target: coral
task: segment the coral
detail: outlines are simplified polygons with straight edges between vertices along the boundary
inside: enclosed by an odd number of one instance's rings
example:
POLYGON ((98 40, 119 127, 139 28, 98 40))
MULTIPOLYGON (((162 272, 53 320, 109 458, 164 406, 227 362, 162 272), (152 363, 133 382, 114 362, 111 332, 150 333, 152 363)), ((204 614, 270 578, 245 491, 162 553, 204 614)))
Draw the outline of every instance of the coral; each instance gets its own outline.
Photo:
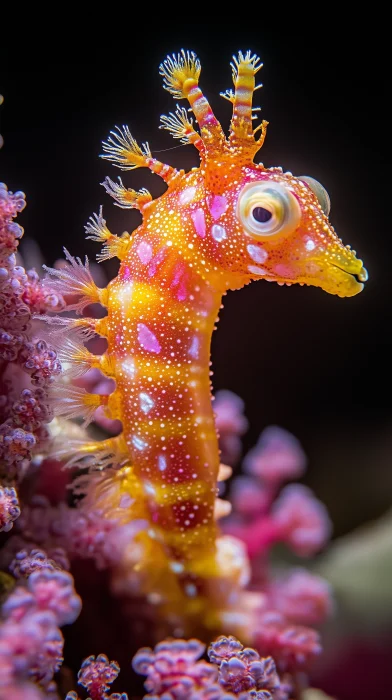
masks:
POLYGON ((38 312, 63 309, 64 300, 49 288, 45 288, 34 269, 26 272, 22 266, 16 264, 16 252, 24 229, 12 220, 25 207, 25 197, 22 192, 10 193, 4 184, 0 182, 0 387, 2 394, 0 406, 0 476, 3 483, 0 487, 0 529, 8 531, 21 511, 16 489, 26 475, 34 451, 43 445, 47 437, 45 425, 53 418, 48 399, 48 386, 62 370, 54 349, 37 336, 33 315, 38 312))
MULTIPOLYGON (((64 640, 58 626, 72 623, 80 613, 81 601, 74 590, 72 577, 69 573, 56 569, 52 561, 47 558, 44 552, 35 551, 29 558, 24 551, 15 557, 19 565, 18 573, 23 572, 24 576, 8 597, 2 607, 2 623, 0 627, 0 666, 4 669, 1 692, 12 697, 13 688, 24 682, 33 680, 48 692, 53 688, 52 678, 61 666, 64 640)), ((28 691, 34 697, 32 689, 27 685, 28 691)), ((15 570, 16 564, 11 567, 15 570)))
MULTIPOLYGON (((114 661, 109 662, 108 656, 101 654, 96 657, 90 656, 84 660, 78 673, 78 683, 88 691, 91 700, 128 700, 128 696, 124 693, 107 695, 110 686, 118 676, 120 669, 118 664, 114 661)), ((73 691, 67 694, 66 700, 77 700, 77 694, 73 691)))
POLYGON ((270 426, 263 431, 256 446, 249 451, 244 461, 244 470, 249 473, 263 480, 271 489, 275 484, 279 486, 281 482, 288 480, 300 478, 304 474, 307 462, 305 454, 298 440, 292 435, 285 430, 276 426, 270 426))
POLYGON ((281 612, 288 621, 306 625, 317 625, 324 621, 332 612, 333 606, 331 587, 326 580, 303 569, 299 567, 290 569, 285 575, 275 578, 271 583, 267 593, 270 606, 281 612))
POLYGON ((321 653, 322 649, 319 635, 314 629, 288 623, 287 619, 280 612, 269 611, 259 616, 257 628, 255 632, 255 645, 261 654, 268 653, 272 655, 281 671, 297 672, 301 670, 309 671, 311 664, 321 653))
POLYGON ((14 522, 20 514, 19 503, 17 493, 14 487, 0 487, 0 531, 8 532, 12 527, 14 522))
POLYGON ((42 551, 37 549, 33 549, 29 552, 22 550, 17 553, 8 568, 15 578, 27 578, 34 572, 41 569, 52 570, 59 568, 69 569, 69 565, 66 559, 65 552, 58 551, 60 555, 61 553, 65 559, 65 566, 60 567, 42 551))
POLYGON ((281 684, 272 657, 261 658, 254 649, 246 648, 235 638, 221 636, 209 646, 208 653, 210 663, 199 660, 205 650, 205 645, 194 639, 187 641, 179 639, 163 641, 153 649, 147 648, 140 649, 133 659, 132 666, 137 673, 147 676, 145 687, 148 692, 144 700, 156 700, 156 698, 190 700, 213 698, 219 699, 232 698, 263 700, 287 700, 289 687, 281 684))
POLYGON ((232 465, 236 463, 240 455, 242 447, 241 437, 246 431, 248 426, 248 422, 244 414, 245 405, 241 398, 232 392, 227 390, 221 390, 216 393, 213 405, 215 417, 215 423, 219 438, 221 454, 221 459, 223 463, 232 465))
POLYGON ((301 484, 289 484, 282 487, 283 483, 304 473, 306 463, 304 454, 297 440, 285 430, 272 427, 266 429, 261 435, 257 446, 244 457, 244 469, 251 475, 235 477, 231 483, 232 502, 234 507, 233 514, 224 524, 225 531, 238 537, 246 543, 249 555, 253 558, 266 554, 274 543, 283 542, 299 556, 308 558, 321 550, 330 537, 331 525, 326 509, 316 498, 310 489, 301 484))

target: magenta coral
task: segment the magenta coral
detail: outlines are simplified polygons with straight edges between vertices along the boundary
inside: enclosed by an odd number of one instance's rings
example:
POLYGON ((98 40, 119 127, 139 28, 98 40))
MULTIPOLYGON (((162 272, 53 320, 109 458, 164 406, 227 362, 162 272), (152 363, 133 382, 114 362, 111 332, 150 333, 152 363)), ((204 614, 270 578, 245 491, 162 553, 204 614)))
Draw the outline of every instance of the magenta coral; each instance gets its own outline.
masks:
POLYGON ((241 451, 241 437, 246 431, 249 423, 244 415, 245 404, 241 398, 229 390, 221 390, 216 393, 213 406, 214 410, 216 428, 219 435, 221 454, 221 459, 223 463, 234 464, 239 458, 241 451))
POLYGON ((208 690, 215 682, 218 675, 216 667, 210 665, 206 662, 198 660, 204 652, 206 646, 194 638, 188 641, 178 639, 161 642, 154 649, 146 648, 139 649, 132 662, 133 668, 136 672, 147 676, 145 687, 148 692, 147 698, 151 700, 158 697, 163 697, 172 699, 189 697, 194 693, 204 689, 208 690))
POLYGON ((279 538, 287 543, 298 555, 307 557, 316 553, 327 543, 331 533, 331 523, 325 507, 313 494, 307 487, 297 484, 293 484, 285 487, 273 507, 273 521, 279 533, 279 538))
POLYGON ((14 487, 0 487, 0 531, 9 531, 12 527, 14 521, 20 516, 20 508, 17 493, 14 487))
POLYGON ((319 634, 311 628, 288 624, 284 616, 278 612, 267 612, 258 618, 258 624, 255 633, 255 645, 261 654, 270 653, 276 661, 279 670, 293 672, 301 670, 308 671, 311 664, 320 654, 322 650, 319 634))
POLYGON ((253 649, 244 647, 233 637, 221 637, 210 645, 208 655, 211 661, 219 666, 218 682, 224 689, 237 695, 254 691, 264 691, 266 700, 269 695, 273 698, 280 687, 280 680, 272 657, 260 658, 259 654, 253 649))
MULTIPOLYGON (((90 656, 84 660, 78 673, 78 683, 88 691, 90 700, 128 700, 127 693, 114 693, 109 696, 106 694, 110 686, 115 680, 119 674, 120 668, 116 661, 110 661, 106 655, 101 654, 96 657, 90 656)), ((66 700, 79 700, 76 691, 71 691, 66 695, 66 700)))
POLYGON ((19 564, 18 573, 27 575, 26 585, 18 584, 2 606, 3 622, 0 626, 0 665, 7 669, 6 682, 2 681, 5 687, 27 680, 34 680, 48 690, 51 684, 53 676, 59 669, 63 659, 62 654, 64 641, 58 625, 73 623, 80 611, 81 601, 75 592, 71 575, 55 568, 53 562, 47 558, 43 552, 35 551, 29 556, 24 551, 15 557, 14 570, 19 564))
POLYGON ((260 478, 266 483, 273 485, 280 485, 281 482, 298 478, 302 476, 306 467, 307 460, 299 441, 291 434, 287 431, 277 426, 270 426, 263 431, 256 446, 249 451, 244 461, 244 469, 249 473, 260 478))
POLYGON ((285 576, 272 580, 267 593, 270 606, 281 612, 288 621, 304 625, 316 625, 324 621, 331 613, 333 608, 331 587, 324 579, 311 573, 304 569, 296 568, 289 571, 285 576))
POLYGON ((160 697, 166 700, 183 700, 237 698, 244 700, 254 698, 258 700, 287 699, 287 689, 281 685, 272 657, 261 658, 254 649, 246 648, 235 638, 221 636, 209 646, 208 653, 210 663, 199 660, 205 650, 205 646, 195 639, 189 640, 168 640, 157 645, 154 650, 147 648, 140 649, 134 658, 132 664, 135 671, 146 676, 145 688, 149 691, 144 700, 155 700, 160 697))
POLYGON ((48 388, 54 377, 60 373, 61 367, 54 349, 36 335, 36 329, 31 316, 39 311, 60 310, 64 307, 63 299, 42 284, 35 270, 26 272, 22 266, 16 264, 15 254, 24 229, 11 220, 26 206, 23 192, 10 193, 4 184, 0 182, 0 388, 2 395, 0 406, 0 474, 3 484, 0 488, 0 528, 8 531, 19 514, 16 488, 25 476, 32 458, 33 451, 47 439, 45 425, 53 418, 48 399, 48 388))
MULTIPOLYGON (((46 554, 42 551, 37 549, 32 549, 29 553, 26 549, 18 552, 17 553, 9 566, 10 572, 17 578, 27 578, 35 571, 43 569, 52 570, 58 567, 54 561, 48 558, 46 554)), ((68 568, 67 566, 62 568, 68 568)))

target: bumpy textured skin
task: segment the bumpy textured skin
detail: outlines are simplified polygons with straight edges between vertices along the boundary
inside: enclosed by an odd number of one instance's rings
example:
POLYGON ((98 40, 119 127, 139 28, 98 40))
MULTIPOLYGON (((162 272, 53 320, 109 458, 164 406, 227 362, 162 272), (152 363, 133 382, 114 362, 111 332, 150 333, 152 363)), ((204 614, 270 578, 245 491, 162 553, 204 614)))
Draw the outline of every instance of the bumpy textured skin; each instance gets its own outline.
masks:
MULTIPOLYGON (((122 420, 123 433, 107 442, 107 449, 117 466, 97 488, 96 497, 100 507, 117 510, 123 496, 128 496, 125 519, 145 519, 146 526, 139 535, 139 552, 128 563, 138 577, 138 586, 184 631, 189 618, 209 627, 221 626, 221 611, 231 605, 236 593, 247 581, 247 563, 242 544, 234 538, 219 536, 215 519, 229 510, 228 504, 216 500, 220 460, 210 392, 210 349, 211 337, 224 294, 259 278, 280 283, 312 284, 338 296, 351 296, 361 291, 366 274, 361 261, 338 239, 309 183, 279 169, 252 163, 264 140, 267 122, 253 129, 252 96, 260 63, 256 56, 240 53, 232 65, 235 91, 223 95, 234 104, 230 133, 227 139, 198 85, 200 66, 194 54, 182 51, 178 56, 168 57, 161 67, 165 86, 176 98, 187 98, 200 125, 197 133, 185 109, 162 119, 162 126, 184 142, 192 143, 200 150, 201 166, 185 173, 154 160, 146 143, 140 149, 126 127, 110 134, 103 156, 124 170, 145 166, 163 177, 168 186, 165 194, 153 201, 147 191, 136 192, 108 179, 103 185, 119 206, 139 208, 144 220, 131 237, 127 234, 120 238, 110 233, 100 213, 86 228, 90 237, 105 243, 101 259, 116 255, 122 260, 118 275, 103 291, 88 281, 88 267, 70 257, 69 278, 56 270, 59 288, 82 296, 82 301, 71 307, 78 310, 93 300, 107 305, 107 318, 69 320, 67 331, 87 327, 107 338, 108 350, 100 359, 68 344, 67 361, 99 367, 116 381, 115 392, 106 397, 64 393, 72 408, 71 416, 87 411, 89 419, 96 406, 105 405, 109 416, 122 420), (277 232, 270 234, 263 219, 271 201, 270 214, 277 218, 277 232), (255 199, 246 204, 248 192, 254 193, 255 199)), ((80 448, 81 456, 105 453, 105 445, 90 443, 80 448)), ((237 629, 233 618, 230 630, 237 629)))

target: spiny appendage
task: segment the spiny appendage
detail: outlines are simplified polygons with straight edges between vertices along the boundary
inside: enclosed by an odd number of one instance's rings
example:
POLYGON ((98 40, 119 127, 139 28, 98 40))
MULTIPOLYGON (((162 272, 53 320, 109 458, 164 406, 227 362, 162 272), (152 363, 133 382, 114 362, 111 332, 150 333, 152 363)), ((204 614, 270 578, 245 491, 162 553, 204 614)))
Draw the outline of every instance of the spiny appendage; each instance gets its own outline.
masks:
POLYGON ((50 333, 50 341, 56 350, 62 367, 63 375, 70 378, 74 379, 81 376, 91 369, 94 368, 101 370, 106 376, 113 377, 115 372, 112 356, 107 353, 101 354, 95 354, 89 351, 85 345, 85 341, 89 339, 86 335, 86 329, 80 328, 69 328, 65 325, 66 333, 50 333))
POLYGON ((178 55, 167 56, 160 66, 159 71, 164 80, 164 88, 170 92, 176 99, 187 98, 190 85, 197 85, 201 70, 201 65, 199 60, 194 52, 186 51, 183 48, 178 55))
POLYGON ((62 439, 60 435, 54 442, 52 455, 55 458, 64 462, 64 467, 68 468, 72 468, 76 467, 85 469, 102 471, 110 467, 117 468, 129 460, 129 454, 124 443, 122 436, 101 440, 90 440, 86 437, 78 439, 62 439))
POLYGON ((116 166, 124 170, 134 169, 140 167, 148 167, 148 162, 152 157, 148 143, 143 143, 141 148, 132 136, 129 130, 128 126, 123 125, 122 129, 116 126, 116 131, 111 131, 107 141, 102 143, 104 152, 100 157, 111 162, 116 166))
POLYGON ((50 276, 50 286, 58 291, 61 295, 70 296, 74 295, 80 298, 74 302, 67 304, 67 310, 75 310, 80 314, 86 305, 97 302, 105 305, 106 294, 106 290, 98 288, 93 279, 91 274, 87 257, 84 264, 79 258, 74 258, 64 247, 64 252, 67 263, 62 267, 58 269, 50 268, 45 265, 43 267, 50 276))
POLYGON ((259 126, 253 129, 252 120, 256 117, 255 113, 260 108, 252 108, 252 100, 254 91, 262 87, 262 84, 255 86, 255 75, 261 69, 262 65, 258 56, 248 51, 244 54, 239 51, 238 56, 233 56, 233 62, 231 63, 233 80, 235 91, 229 90, 220 95, 230 101, 233 105, 233 114, 231 122, 230 140, 231 144, 246 147, 255 153, 260 149, 263 144, 266 133, 267 122, 264 119, 259 126), (261 135, 256 141, 255 134, 261 130, 261 135))
POLYGON ((50 397, 56 416, 62 416, 68 419, 81 418, 83 427, 87 427, 93 420, 96 409, 101 406, 107 406, 108 402, 108 395, 89 393, 83 388, 59 381, 51 392, 50 397))
POLYGON ((107 141, 102 143, 105 154, 101 155, 102 158, 112 162, 112 164, 123 170, 128 170, 140 167, 146 167, 156 174, 158 174, 165 182, 169 183, 180 173, 176 169, 153 158, 149 146, 147 142, 140 147, 132 136, 127 126, 123 126, 122 129, 116 127, 117 131, 111 131, 107 141))
POLYGON ((57 333, 58 334, 70 333, 75 331, 81 334, 85 342, 95 337, 97 334, 106 337, 106 327, 107 323, 106 318, 96 319, 85 316, 82 318, 74 318, 63 316, 58 316, 40 315, 38 314, 33 317, 37 320, 45 322, 49 326, 49 330, 51 337, 55 338, 57 333))
POLYGON ((102 250, 97 256, 97 261, 100 262, 116 257, 122 260, 126 257, 130 244, 130 236, 126 231, 120 237, 111 233, 107 226, 102 214, 102 206, 99 213, 90 217, 85 229, 87 239, 90 239, 104 244, 102 250))
POLYGON ((193 119, 189 117, 187 110, 178 106, 175 112, 168 115, 164 115, 160 116, 161 124, 159 128, 168 130, 174 138, 180 139, 181 143, 186 144, 193 144, 200 150, 203 148, 203 143, 200 135, 193 126, 193 119))
POLYGON ((150 193, 147 189, 143 188, 139 191, 125 187, 120 177, 118 177, 118 183, 114 182, 107 176, 102 184, 106 191, 115 201, 115 205, 125 209, 132 208, 142 210, 146 204, 153 200, 150 193))
POLYGON ((70 332, 60 334, 51 333, 51 343, 55 348, 62 367, 63 375, 69 377, 76 378, 86 373, 90 368, 101 368, 101 355, 95 355, 88 350, 84 344, 85 336, 82 329, 75 329, 70 332))
POLYGON ((187 98, 194 113, 201 130, 201 134, 206 148, 214 149, 225 141, 225 135, 208 102, 198 85, 201 68, 199 60, 193 52, 183 50, 177 55, 168 56, 160 66, 160 73, 163 77, 164 81, 164 88, 170 92, 175 98, 180 99, 187 98))

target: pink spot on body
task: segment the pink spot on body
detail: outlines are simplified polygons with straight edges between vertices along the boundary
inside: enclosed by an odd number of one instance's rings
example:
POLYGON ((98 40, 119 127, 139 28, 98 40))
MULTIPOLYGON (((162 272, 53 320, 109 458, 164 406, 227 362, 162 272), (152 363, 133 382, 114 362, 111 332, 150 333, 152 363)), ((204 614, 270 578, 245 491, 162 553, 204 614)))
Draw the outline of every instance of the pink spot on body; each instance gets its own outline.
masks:
POLYGON ((193 221, 196 231, 199 237, 204 238, 206 233, 206 227, 204 210, 200 208, 191 213, 191 217, 193 221))
POLYGON ((184 263, 178 262, 175 267, 173 277, 171 284, 171 288, 176 289, 177 287, 177 292, 176 296, 179 301, 183 301, 187 297, 186 278, 186 271, 184 263))
POLYGON ((156 272, 158 267, 164 260, 166 256, 168 249, 166 246, 163 246, 158 252, 152 259, 150 264, 148 268, 148 276, 150 277, 154 276, 156 272))
POLYGON ((187 297, 187 290, 184 282, 182 281, 179 286, 177 293, 177 299, 180 301, 184 301, 187 297))
POLYGON ((129 280, 131 277, 131 271, 129 267, 130 266, 125 266, 123 270, 121 275, 123 280, 129 280))
POLYGON ((138 340, 141 346, 149 352, 158 353, 161 351, 161 346, 159 342, 154 334, 145 324, 139 323, 137 327, 138 331, 138 340))
POLYGON ((139 258, 143 264, 147 264, 151 259, 152 255, 152 248, 147 242, 143 241, 137 246, 137 251, 139 258))
POLYGON ((280 263, 274 267, 276 273, 281 276, 290 278, 293 277, 293 272, 292 268, 288 265, 287 265, 280 263))
POLYGON ((225 196, 216 195, 212 197, 211 202, 209 206, 212 218, 215 220, 219 219, 221 215, 225 212, 228 206, 228 202, 225 196))

